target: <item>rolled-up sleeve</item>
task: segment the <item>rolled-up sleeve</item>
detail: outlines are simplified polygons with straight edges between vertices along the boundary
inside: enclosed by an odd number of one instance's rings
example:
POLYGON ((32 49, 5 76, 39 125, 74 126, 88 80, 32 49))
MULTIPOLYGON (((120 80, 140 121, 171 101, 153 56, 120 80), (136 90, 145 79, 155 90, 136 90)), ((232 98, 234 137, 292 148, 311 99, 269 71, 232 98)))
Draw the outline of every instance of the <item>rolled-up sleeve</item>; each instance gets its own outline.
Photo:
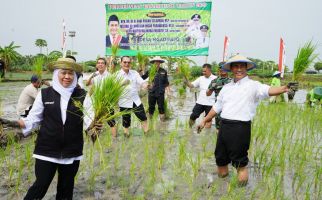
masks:
POLYGON ((22 129, 22 133, 26 136, 35 128, 38 126, 43 119, 43 114, 44 108, 42 100, 41 92, 39 92, 33 104, 32 108, 29 113, 27 117, 22 119, 24 122, 25 126, 26 127, 22 129))
POLYGON ((136 73, 136 79, 138 84, 141 86, 147 82, 149 80, 143 80, 141 76, 140 77, 139 73, 136 72, 135 75, 136 73))
POLYGON ((217 114, 221 112, 223 107, 223 102, 222 91, 220 91, 218 97, 217 97, 215 105, 213 107, 214 110, 217 114))
POLYGON ((265 84, 263 84, 259 82, 257 82, 256 89, 256 95, 257 99, 261 100, 269 97, 269 89, 271 87, 265 84))
POLYGON ((196 81, 191 82, 191 83, 195 88, 200 86, 200 77, 195 80, 196 81))

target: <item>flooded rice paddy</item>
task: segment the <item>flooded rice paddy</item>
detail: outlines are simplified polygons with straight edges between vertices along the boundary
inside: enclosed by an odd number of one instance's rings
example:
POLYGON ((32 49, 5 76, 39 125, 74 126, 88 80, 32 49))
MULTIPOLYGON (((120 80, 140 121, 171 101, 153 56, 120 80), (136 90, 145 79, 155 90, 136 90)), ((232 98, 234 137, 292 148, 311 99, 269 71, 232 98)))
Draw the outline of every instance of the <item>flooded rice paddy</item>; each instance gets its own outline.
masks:
MULTIPOLYGON (((322 115, 321 109, 312 109, 301 105, 305 100, 306 90, 300 90, 295 97, 295 103, 268 104, 264 102, 258 107, 257 114, 252 125, 252 139, 249 155, 250 180, 246 187, 238 187, 235 170, 230 168, 230 176, 222 179, 217 177, 214 155, 214 150, 216 142, 216 131, 214 126, 197 134, 195 128, 191 129, 188 125, 188 119, 195 102, 195 95, 187 90, 186 96, 180 98, 174 90, 173 95, 169 100, 169 105, 173 113, 170 119, 160 123, 156 115, 150 122, 151 130, 149 136, 143 136, 139 123, 133 115, 133 120, 130 138, 123 138, 122 129, 118 124, 119 136, 115 139, 111 137, 108 128, 94 145, 87 138, 84 147, 84 156, 76 180, 74 194, 74 199, 321 199, 322 195, 321 177, 322 171, 321 154, 322 146, 322 115)), ((0 149, 0 199, 22 199, 27 190, 34 180, 34 160, 32 156, 34 146, 35 134, 17 143, 13 142, 4 149, 0 149)), ((28 82, 1 83, 0 90, 2 116, 16 120, 15 106, 20 92, 28 82)), ((56 177, 50 187, 44 199, 55 199, 56 183, 56 177)))

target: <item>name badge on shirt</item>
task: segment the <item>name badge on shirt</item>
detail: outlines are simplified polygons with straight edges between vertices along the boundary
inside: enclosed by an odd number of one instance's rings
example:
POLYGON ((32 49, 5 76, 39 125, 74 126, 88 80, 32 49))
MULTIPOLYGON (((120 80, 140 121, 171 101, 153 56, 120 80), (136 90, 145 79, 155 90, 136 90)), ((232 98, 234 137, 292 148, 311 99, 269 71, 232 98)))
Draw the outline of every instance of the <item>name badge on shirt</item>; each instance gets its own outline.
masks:
POLYGON ((50 102, 44 102, 45 105, 52 104, 54 104, 54 101, 50 102))

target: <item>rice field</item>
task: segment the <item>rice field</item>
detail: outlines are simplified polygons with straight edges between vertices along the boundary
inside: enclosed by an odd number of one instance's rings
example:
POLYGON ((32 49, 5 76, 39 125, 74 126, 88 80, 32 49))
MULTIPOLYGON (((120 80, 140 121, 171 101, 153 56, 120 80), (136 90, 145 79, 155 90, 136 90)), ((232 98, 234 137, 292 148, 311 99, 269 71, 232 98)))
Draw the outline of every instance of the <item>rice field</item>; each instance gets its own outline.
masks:
MULTIPOLYGON (((190 129, 187 122, 194 103, 194 94, 188 91, 183 98, 173 98, 169 100, 169 107, 172 108, 173 114, 171 118, 165 122, 159 122, 157 114, 150 122, 150 134, 145 137, 140 127, 140 123, 132 115, 132 136, 128 138, 123 137, 122 130, 119 124, 119 137, 113 139, 108 128, 94 144, 87 137, 84 148, 84 158, 81 162, 74 189, 74 199, 322 199, 322 165, 321 161, 322 141, 322 113, 320 108, 309 108, 302 105, 289 103, 271 104, 263 102, 259 105, 256 116, 252 124, 252 137, 249 158, 250 179, 247 187, 239 187, 237 183, 236 171, 231 167, 229 177, 223 178, 217 177, 214 155, 214 150, 217 136, 215 126, 198 134, 195 129, 190 129)), ((0 199, 22 199, 27 190, 34 180, 34 160, 32 156, 36 136, 34 135, 17 143, 13 137, 6 149, 0 149, 0 168, 1 173, 0 188, 0 199)), ((44 199, 55 199, 56 185, 55 177, 44 199)))

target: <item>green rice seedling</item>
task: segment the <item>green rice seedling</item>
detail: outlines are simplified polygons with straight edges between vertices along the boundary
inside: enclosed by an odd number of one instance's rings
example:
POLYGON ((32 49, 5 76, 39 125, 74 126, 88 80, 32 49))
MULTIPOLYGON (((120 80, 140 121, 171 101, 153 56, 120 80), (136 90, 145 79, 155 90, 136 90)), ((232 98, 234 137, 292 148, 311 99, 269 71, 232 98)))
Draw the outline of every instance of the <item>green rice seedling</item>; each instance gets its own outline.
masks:
POLYGON ((293 74, 293 80, 296 81, 297 81, 304 72, 314 61, 318 56, 318 54, 315 54, 316 48, 317 50, 317 45, 314 45, 312 41, 312 40, 304 44, 304 46, 299 48, 298 51, 296 58, 294 59, 293 74))
POLYGON ((178 165, 180 169, 184 164, 187 158, 186 147, 186 142, 185 140, 181 140, 180 142, 179 140, 179 146, 178 161, 178 165))
POLYGON ((177 130, 174 130, 170 132, 169 137, 169 144, 172 145, 174 144, 174 140, 177 138, 178 134, 177 130))
POLYGON ((196 178, 198 174, 201 164, 201 158, 200 153, 198 153, 196 158, 194 160, 192 155, 188 155, 187 158, 188 161, 192 169, 193 173, 193 177, 196 178))
POLYGON ((178 69, 179 75, 180 75, 187 80, 189 80, 191 72, 189 64, 185 58, 183 58, 179 60, 178 63, 178 69))
POLYGON ((116 172, 119 168, 119 155, 120 151, 118 148, 115 152, 114 161, 114 169, 116 172))
POLYGON ((37 75, 40 81, 42 78, 42 76, 43 66, 45 62, 44 58, 42 57, 37 57, 34 61, 32 69, 33 74, 37 75))
POLYGON ((186 88, 183 86, 182 86, 178 88, 178 93, 180 97, 184 96, 186 93, 186 88))
MULTIPOLYGON (((92 119, 94 124, 105 124, 109 121, 114 119, 120 116, 126 112, 120 112, 115 109, 121 96, 125 95, 126 92, 125 87, 126 87, 123 83, 123 79, 116 75, 112 74, 106 78, 97 85, 92 86, 94 89, 91 98, 94 111, 94 119, 92 119)), ((91 134, 91 138, 94 143, 98 136, 99 132, 93 131, 91 134)), ((84 114, 87 114, 86 110, 84 110, 84 114)))
POLYGON ((170 119, 173 114, 173 112, 170 107, 169 105, 170 101, 169 98, 165 98, 164 103, 165 118, 168 119, 170 119))
POLYGON ((138 62, 139 66, 139 71, 142 71, 144 73, 146 70, 146 66, 149 62, 148 56, 145 55, 140 52, 138 52, 137 57, 138 62))
POLYGON ((116 65, 115 63, 116 59, 119 49, 120 49, 118 45, 112 45, 111 48, 111 56, 109 64, 110 68, 109 66, 109 70, 112 74, 113 73, 117 70, 114 69, 116 69, 116 65))
POLYGON ((152 85, 154 81, 156 75, 158 71, 156 64, 152 64, 149 70, 149 79, 148 81, 149 85, 152 85))
POLYGON ((161 169, 164 163, 165 157, 165 144, 163 140, 164 139, 159 139, 161 140, 157 148, 156 157, 157 157, 157 161, 158 165, 157 166, 159 170, 161 169))
POLYGON ((18 174, 15 186, 16 193, 20 192, 19 191, 19 187, 21 186, 21 179, 23 171, 24 166, 25 164, 23 159, 20 159, 19 163, 18 174))
POLYGON ((228 183, 227 193, 230 194, 238 187, 238 182, 237 173, 235 172, 233 172, 231 177, 230 180, 229 185, 228 183))

